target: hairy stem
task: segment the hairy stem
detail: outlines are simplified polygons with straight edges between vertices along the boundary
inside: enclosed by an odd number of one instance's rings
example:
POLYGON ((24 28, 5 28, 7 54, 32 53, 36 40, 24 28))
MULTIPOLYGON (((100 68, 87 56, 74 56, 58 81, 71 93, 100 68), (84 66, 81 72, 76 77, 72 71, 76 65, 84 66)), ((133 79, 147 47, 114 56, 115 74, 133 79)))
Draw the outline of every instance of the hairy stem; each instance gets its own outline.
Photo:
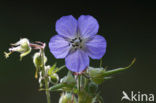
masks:
POLYGON ((80 92, 81 86, 80 75, 78 75, 78 89, 80 92))
POLYGON ((45 93, 47 98, 47 103, 51 103, 50 96, 49 85, 48 81, 48 77, 46 76, 45 75, 45 70, 44 57, 45 53, 44 55, 44 49, 41 49, 41 53, 42 67, 42 72, 45 77, 44 81, 45 83, 45 89, 46 89, 45 93))
POLYGON ((49 86, 48 82, 48 78, 46 78, 45 81, 45 86, 46 90, 45 93, 46 91, 47 103, 51 103, 50 97, 49 86))

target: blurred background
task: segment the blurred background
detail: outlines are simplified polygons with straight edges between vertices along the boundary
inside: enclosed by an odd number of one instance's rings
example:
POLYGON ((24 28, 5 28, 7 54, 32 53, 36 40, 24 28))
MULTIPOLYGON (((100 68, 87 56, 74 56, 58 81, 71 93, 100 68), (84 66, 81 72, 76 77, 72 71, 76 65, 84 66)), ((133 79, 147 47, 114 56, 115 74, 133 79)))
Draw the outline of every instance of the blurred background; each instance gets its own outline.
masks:
MULTIPOLYGON (((122 91, 126 91, 128 94, 132 91, 136 92, 140 91, 142 93, 152 93, 156 95, 156 68, 155 64, 156 56, 156 42, 156 7, 154 2, 137 1, 133 2, 110 2, 106 1, 100 2, 93 2, 89 1, 85 3, 85 2, 76 1, 70 2, 65 1, 57 3, 58 2, 43 2, 35 1, 37 2, 19 1, 20 2, 10 1, 0 2, 0 48, 1 46, 0 53, 0 103, 46 103, 46 98, 43 92, 38 92, 38 81, 34 77, 35 70, 34 66, 32 62, 32 58, 34 51, 29 55, 23 58, 23 59, 20 63, 19 58, 19 54, 17 53, 13 54, 7 59, 4 58, 3 52, 8 50, 10 46, 9 44, 17 41, 21 38, 25 37, 30 39, 30 41, 40 41, 44 42, 48 44, 51 37, 56 34, 55 27, 56 20, 65 15, 71 15, 71 14, 77 18, 82 14, 91 15, 95 17, 98 21, 100 26, 98 34, 103 35, 106 39, 108 44, 107 48, 107 52, 103 58, 103 67, 108 66, 108 70, 113 68, 124 67, 130 64, 134 57, 136 59, 136 63, 129 69, 119 74, 115 75, 113 79, 106 81, 100 87, 101 94, 105 102, 106 103, 121 103, 122 91)), ((54 57, 50 52, 48 46, 46 48, 46 54, 48 58, 48 64, 52 65, 57 61, 59 67, 64 64, 64 60, 57 60, 54 57)), ((51 93, 52 103, 58 103, 60 93, 51 93)), ((95 67, 99 66, 99 60, 92 60, 90 64, 95 67)), ((60 72, 61 78, 68 71, 65 69, 60 72)))

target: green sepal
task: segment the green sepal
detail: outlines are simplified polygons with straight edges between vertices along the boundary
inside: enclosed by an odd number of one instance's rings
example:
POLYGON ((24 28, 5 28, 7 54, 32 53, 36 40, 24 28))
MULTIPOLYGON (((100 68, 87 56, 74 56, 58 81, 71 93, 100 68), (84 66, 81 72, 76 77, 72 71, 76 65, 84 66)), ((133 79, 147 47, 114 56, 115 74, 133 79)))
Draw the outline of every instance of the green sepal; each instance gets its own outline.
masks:
POLYGON ((104 81, 104 77, 103 74, 105 73, 105 69, 103 68, 97 68, 89 67, 88 69, 88 73, 91 80, 97 84, 99 84, 103 82, 104 81))
POLYGON ((63 83, 71 84, 75 84, 76 82, 76 81, 70 71, 69 71, 67 75, 68 76, 63 77, 61 81, 63 83))
POLYGON ((120 68, 115 69, 106 71, 104 68, 97 68, 89 67, 88 69, 88 73, 91 80, 97 84, 100 84, 105 80, 111 79, 113 77, 109 77, 112 75, 120 72, 125 70, 129 68, 135 63, 136 59, 134 58, 130 65, 126 67, 120 68))
POLYGON ((29 47, 26 48, 28 49, 24 52, 20 54, 20 61, 21 61, 23 57, 27 55, 31 52, 31 48, 29 47))
POLYGON ((50 77, 53 73, 54 69, 55 69, 57 64, 56 63, 54 64, 53 65, 48 71, 48 75, 50 75, 50 77))
POLYGON ((65 65, 62 66, 58 68, 58 66, 54 71, 54 73, 58 72, 66 67, 65 65))
POLYGON ((56 63, 49 69, 48 74, 48 75, 52 75, 53 73, 57 73, 58 72, 64 68, 65 68, 65 65, 62 66, 58 68, 57 66, 56 68, 56 64, 58 63, 56 63))
POLYGON ((109 76, 120 72, 130 68, 135 62, 137 60, 134 58, 130 65, 126 67, 121 68, 123 67, 115 69, 107 71, 104 72, 103 76, 109 76))

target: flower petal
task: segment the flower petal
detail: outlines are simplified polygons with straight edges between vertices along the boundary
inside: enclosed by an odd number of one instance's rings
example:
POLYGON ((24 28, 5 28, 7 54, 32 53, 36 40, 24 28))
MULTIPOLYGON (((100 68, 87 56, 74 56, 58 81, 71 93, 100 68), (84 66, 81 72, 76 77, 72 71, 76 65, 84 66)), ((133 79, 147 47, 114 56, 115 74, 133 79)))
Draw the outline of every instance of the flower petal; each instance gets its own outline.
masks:
POLYGON ((79 50, 75 50, 77 51, 73 52, 70 54, 65 58, 66 66, 68 69, 74 72, 82 72, 88 65, 89 67, 89 58, 87 54, 88 53, 83 52, 85 51, 79 50))
POLYGON ((89 15, 81 15, 78 20, 78 28, 81 36, 85 38, 87 38, 94 35, 98 32, 99 26, 99 25, 96 19, 93 17, 89 15))
POLYGON ((68 41, 66 41, 63 37, 59 35, 56 35, 50 39, 49 46, 51 52, 55 57, 56 58, 65 58, 65 55, 66 57, 68 53, 70 49, 70 47, 68 41))
POLYGON ((77 30, 77 20, 71 15, 67 16, 65 16, 61 17, 58 21, 57 19, 56 26, 56 30, 58 34, 68 38, 72 38, 71 39, 75 37, 77 30))
POLYGON ((93 40, 88 41, 86 44, 86 51, 91 58, 94 59, 98 59, 102 58, 106 51, 106 48, 107 44, 105 38, 99 35, 97 35, 93 38, 91 39, 93 40))

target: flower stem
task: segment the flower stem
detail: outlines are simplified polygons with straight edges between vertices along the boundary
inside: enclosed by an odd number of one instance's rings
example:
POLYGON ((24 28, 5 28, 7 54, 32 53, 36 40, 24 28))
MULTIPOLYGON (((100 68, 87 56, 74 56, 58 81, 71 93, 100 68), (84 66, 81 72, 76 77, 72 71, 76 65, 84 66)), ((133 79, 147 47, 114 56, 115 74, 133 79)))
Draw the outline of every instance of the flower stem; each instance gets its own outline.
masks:
POLYGON ((80 93, 81 84, 80 77, 80 76, 79 74, 78 77, 78 89, 80 93))
MULTIPOLYGON (((44 80, 45 84, 45 87, 46 91, 45 92, 47 99, 47 103, 51 103, 50 96, 49 85, 48 81, 48 77, 46 75, 44 80)), ((45 49, 41 48, 41 53, 42 67, 42 72, 44 76, 45 74, 45 70, 44 57, 45 53, 44 55, 44 50, 45 49)))
POLYGON ((46 91, 45 91, 47 99, 47 103, 51 103, 50 96, 49 87, 48 78, 46 78, 45 81, 45 85, 46 91))

